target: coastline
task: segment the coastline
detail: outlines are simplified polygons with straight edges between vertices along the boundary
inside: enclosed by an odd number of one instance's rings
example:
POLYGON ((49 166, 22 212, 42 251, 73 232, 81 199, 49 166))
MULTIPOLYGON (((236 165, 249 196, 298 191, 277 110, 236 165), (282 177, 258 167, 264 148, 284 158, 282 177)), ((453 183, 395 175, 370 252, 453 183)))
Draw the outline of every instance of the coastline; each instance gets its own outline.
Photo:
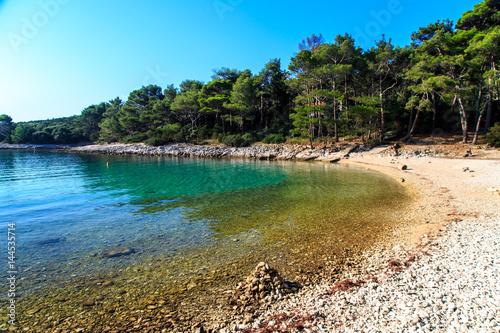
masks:
MULTIPOLYGON (((201 328, 214 332, 232 332, 236 331, 257 332, 268 332, 277 322, 284 327, 282 332, 291 332, 301 323, 311 331, 337 332, 370 330, 362 323, 375 313, 385 311, 384 302, 377 308, 355 300, 368 288, 383 290, 415 267, 430 267, 433 257, 447 251, 443 244, 452 230, 486 222, 498 225, 498 213, 500 206, 500 196, 487 190, 491 187, 500 188, 500 160, 492 160, 435 158, 430 155, 448 156, 432 150, 407 151, 398 157, 393 157, 387 146, 369 150, 352 146, 330 149, 310 149, 302 147, 290 147, 273 145, 243 148, 228 148, 207 146, 171 145, 166 148, 150 147, 142 145, 93 145, 78 147, 64 147, 63 151, 105 154, 126 154, 224 158, 246 158, 264 160, 284 159, 302 161, 336 162, 363 167, 383 173, 402 183, 415 199, 401 219, 401 223, 351 265, 343 267, 342 278, 364 282, 350 291, 332 292, 338 281, 325 280, 311 285, 273 305, 257 318, 251 314, 234 314, 226 325, 213 326, 208 322, 192 329, 202 332, 201 328), (397 168, 403 164, 408 166, 407 171, 397 168), (344 304, 346 299, 355 299, 348 305, 344 304), (159 153, 168 150, 168 155, 159 153)), ((413 327, 404 313, 390 321, 370 322, 375 331, 403 331, 413 327)), ((425 321, 418 319, 414 326, 425 321)), ((445 329, 436 325, 438 331, 445 329)))
MULTIPOLYGON (((500 160, 486 160, 448 159, 429 157, 410 158, 406 156, 399 157, 355 155, 340 162, 361 166, 384 173, 403 183, 418 198, 413 206, 401 219, 402 225, 382 243, 374 245, 372 249, 363 254, 359 268, 346 272, 344 281, 325 281, 317 285, 306 288, 297 295, 273 307, 254 320, 252 326, 246 328, 245 332, 261 332, 272 331, 278 327, 284 332, 293 332, 295 327, 303 327, 312 332, 358 332, 362 331, 385 332, 417 331, 428 332, 499 331, 500 322, 496 320, 500 311, 500 300, 495 298, 498 293, 498 268, 500 244, 497 239, 500 234, 500 194, 491 190, 492 186, 500 189, 500 160), (408 165, 408 169, 404 171, 397 169, 400 164, 408 165), (486 274, 471 274, 477 270, 484 270, 486 274)), ((242 330, 246 327, 237 323, 227 332, 242 330)))
POLYGON ((349 154, 352 150, 360 148, 356 145, 346 145, 345 147, 323 148, 318 148, 312 149, 299 145, 266 145, 264 144, 247 147, 233 147, 177 143, 157 147, 140 144, 122 144, 88 145, 69 148, 68 151, 90 153, 117 155, 167 156, 183 157, 216 158, 237 158, 263 160, 293 160, 302 161, 323 160, 326 162, 335 162, 349 154))

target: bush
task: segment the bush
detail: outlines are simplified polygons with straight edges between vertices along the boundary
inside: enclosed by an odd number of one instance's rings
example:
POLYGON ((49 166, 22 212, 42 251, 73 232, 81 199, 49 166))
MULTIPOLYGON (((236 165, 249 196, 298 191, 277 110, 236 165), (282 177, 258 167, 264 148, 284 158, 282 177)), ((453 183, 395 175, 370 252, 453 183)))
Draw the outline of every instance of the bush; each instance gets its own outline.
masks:
MULTIPOLYGON (((242 147, 247 146, 251 143, 247 141, 239 134, 237 135, 227 135, 222 137, 222 143, 223 143, 228 146, 233 147, 242 147)), ((220 140, 220 135, 219 138, 220 140)))
POLYGON ((161 146, 167 143, 159 137, 153 137, 148 139, 147 139, 145 143, 150 146, 161 146))
POLYGON ((496 123, 493 127, 491 127, 485 138, 487 143, 494 147, 500 147, 500 123, 496 123))
POLYGON ((380 146, 381 145, 381 141, 378 139, 370 139, 372 140, 367 140, 366 143, 371 146, 374 147, 380 146))
POLYGON ((51 144, 55 141, 51 134, 48 133, 43 131, 38 131, 32 134, 32 136, 31 141, 36 144, 51 144))
POLYGON ((282 134, 269 134, 271 135, 267 135, 262 141, 267 144, 276 144, 283 143, 287 141, 286 137, 282 134))
POLYGON ((198 129, 198 133, 197 136, 198 140, 203 140, 211 137, 212 134, 210 129, 206 126, 203 126, 198 129))
POLYGON ((245 133, 242 137, 242 139, 249 143, 249 144, 255 142, 256 140, 255 135, 254 137, 253 133, 245 133))
POLYGON ((145 133, 140 133, 133 135, 129 135, 123 138, 123 142, 126 143, 136 143, 145 142, 147 139, 147 134, 145 133))
POLYGON ((211 138, 215 140, 216 139, 218 139, 218 136, 223 132, 223 128, 219 125, 218 124, 214 126, 212 130, 211 138))

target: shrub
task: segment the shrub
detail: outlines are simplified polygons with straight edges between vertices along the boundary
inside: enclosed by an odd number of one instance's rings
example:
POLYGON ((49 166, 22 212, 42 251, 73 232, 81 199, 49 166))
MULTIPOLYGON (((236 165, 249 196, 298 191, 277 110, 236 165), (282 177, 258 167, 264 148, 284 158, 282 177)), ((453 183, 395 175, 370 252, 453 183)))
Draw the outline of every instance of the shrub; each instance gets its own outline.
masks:
POLYGON ((150 146, 160 146, 166 144, 166 142, 160 138, 158 137, 153 137, 148 139, 147 139, 145 143, 150 146))
POLYGON ((371 146, 374 147, 380 146, 381 145, 381 141, 378 139, 370 139, 372 140, 367 140, 366 143, 371 146))
POLYGON ((203 140, 209 138, 211 135, 212 134, 210 129, 206 126, 203 126, 198 129, 198 131, 197 136, 198 140, 203 140))
POLYGON ((123 138, 123 142, 126 143, 138 143, 143 142, 147 140, 147 134, 145 133, 140 133, 133 135, 129 135, 123 138))
POLYGON ((34 133, 33 133, 31 139, 33 143, 38 144, 49 144, 54 143, 54 139, 51 134, 48 133, 43 131, 38 131, 34 133))
POLYGON ((487 143, 495 147, 500 147, 500 123, 496 123, 493 127, 491 127, 485 138, 487 143))
POLYGON ((255 135, 254 137, 253 133, 245 133, 242 137, 242 139, 246 141, 246 142, 250 144, 251 143, 255 142, 256 140, 255 135))
POLYGON ((276 144, 283 143, 287 141, 286 137, 282 134, 272 134, 268 135, 263 139, 263 143, 270 144, 276 144))
POLYGON ((216 124, 212 130, 212 137, 210 138, 214 139, 218 139, 219 135, 223 132, 223 128, 219 125, 217 123, 217 126, 216 124))
POLYGON ((225 145, 233 147, 240 147, 247 146, 251 143, 247 141, 239 134, 237 135, 229 135, 223 136, 222 141, 225 145))

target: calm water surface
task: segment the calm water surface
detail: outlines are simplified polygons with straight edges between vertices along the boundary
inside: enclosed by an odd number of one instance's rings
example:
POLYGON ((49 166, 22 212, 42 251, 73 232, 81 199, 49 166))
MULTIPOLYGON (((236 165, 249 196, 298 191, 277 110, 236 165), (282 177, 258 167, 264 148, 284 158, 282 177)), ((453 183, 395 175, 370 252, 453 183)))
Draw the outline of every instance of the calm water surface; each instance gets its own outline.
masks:
MULTIPOLYGON (((356 240, 372 241, 374 236, 391 223, 385 213, 404 201, 406 195, 401 185, 379 174, 353 167, 315 163, 265 162, 242 160, 186 159, 182 158, 87 155, 51 152, 0 150, 0 236, 0 245, 6 258, 7 223, 15 222, 17 241, 16 263, 19 269, 19 294, 28 297, 32 294, 64 288, 70 292, 72 283, 91 278, 121 275, 127 280, 126 271, 147 271, 149 281, 154 281, 160 274, 162 283, 180 284, 195 276, 216 272, 229 265, 248 268, 262 259, 286 270, 308 264, 308 255, 319 248, 339 249, 356 240), (137 253, 117 258, 103 258, 101 252, 120 246, 132 247, 137 253), (247 266, 234 263, 248 261, 247 266)), ((2 284, 2 300, 6 299, 5 288, 2 284)), ((2 270, 0 276, 5 281, 6 270, 2 270)))

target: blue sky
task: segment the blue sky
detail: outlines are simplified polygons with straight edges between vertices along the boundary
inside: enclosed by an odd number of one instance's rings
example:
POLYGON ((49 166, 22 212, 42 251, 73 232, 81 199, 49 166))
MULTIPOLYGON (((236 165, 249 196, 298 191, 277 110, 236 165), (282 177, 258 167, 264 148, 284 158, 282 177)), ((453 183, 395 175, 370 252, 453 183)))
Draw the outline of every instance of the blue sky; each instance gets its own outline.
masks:
POLYGON ((177 1, 144 0, 140 1, 118 0, 0 0, 0 114, 9 114, 15 122, 56 118, 80 114, 85 107, 112 99, 118 96, 125 100, 130 92, 144 85, 155 84, 164 87, 169 84, 177 86, 185 79, 195 79, 208 82, 214 68, 227 67, 242 70, 249 69, 256 74, 273 58, 281 58, 282 66, 286 68, 300 41, 312 34, 322 34, 329 43, 339 34, 350 33, 358 44, 367 50, 383 33, 397 45, 409 45, 411 33, 419 28, 440 19, 455 20, 481 0, 374 0, 331 1, 193 0, 177 1))

